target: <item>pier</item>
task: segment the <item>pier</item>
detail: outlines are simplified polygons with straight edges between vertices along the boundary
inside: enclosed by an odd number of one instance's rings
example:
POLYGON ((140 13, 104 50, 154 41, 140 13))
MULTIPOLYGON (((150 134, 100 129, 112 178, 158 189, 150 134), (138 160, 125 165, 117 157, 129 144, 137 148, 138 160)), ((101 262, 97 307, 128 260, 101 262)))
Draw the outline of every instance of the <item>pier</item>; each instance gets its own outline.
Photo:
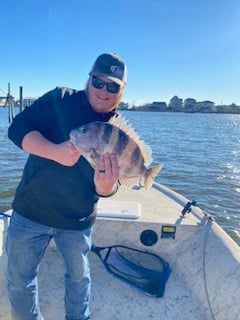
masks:
POLYGON ((17 102, 14 97, 14 96, 11 95, 10 83, 8 83, 8 89, 7 91, 0 87, 0 93, 3 94, 4 94, 4 96, 0 96, 0 107, 4 107, 8 108, 9 122, 10 123, 11 123, 15 115, 14 109, 15 107, 19 107, 21 112, 23 109, 23 97, 22 93, 23 91, 22 86, 20 86, 19 91, 19 99, 17 102))

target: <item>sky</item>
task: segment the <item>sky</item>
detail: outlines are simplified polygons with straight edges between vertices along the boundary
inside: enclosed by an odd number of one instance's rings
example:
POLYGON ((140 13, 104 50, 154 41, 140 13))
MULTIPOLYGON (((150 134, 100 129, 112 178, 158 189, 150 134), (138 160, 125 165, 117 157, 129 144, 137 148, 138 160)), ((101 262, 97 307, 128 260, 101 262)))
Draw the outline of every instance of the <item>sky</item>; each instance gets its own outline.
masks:
POLYGON ((17 99, 19 95, 19 87, 23 86, 23 97, 38 97, 57 86, 63 86, 79 89, 84 89, 92 65, 97 56, 106 52, 117 52, 125 61, 128 68, 128 81, 122 101, 137 105, 159 101, 168 103, 175 94, 181 99, 193 98, 198 101, 209 100, 217 104, 240 104, 240 0, 69 0, 1 0, 0 5, 0 88, 7 89, 10 82, 11 92, 17 99))

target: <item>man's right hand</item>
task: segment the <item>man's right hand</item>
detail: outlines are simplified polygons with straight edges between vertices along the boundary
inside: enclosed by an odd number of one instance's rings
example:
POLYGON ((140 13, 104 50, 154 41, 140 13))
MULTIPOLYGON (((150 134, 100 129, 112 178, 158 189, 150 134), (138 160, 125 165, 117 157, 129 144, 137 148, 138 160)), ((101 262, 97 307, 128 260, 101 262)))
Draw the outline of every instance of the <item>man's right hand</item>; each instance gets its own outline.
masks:
POLYGON ((70 141, 66 141, 58 144, 53 143, 45 138, 40 132, 36 131, 32 131, 27 133, 24 138, 22 142, 22 147, 26 152, 48 159, 55 161, 65 166, 71 166, 75 165, 81 156, 80 152, 76 149, 70 141))

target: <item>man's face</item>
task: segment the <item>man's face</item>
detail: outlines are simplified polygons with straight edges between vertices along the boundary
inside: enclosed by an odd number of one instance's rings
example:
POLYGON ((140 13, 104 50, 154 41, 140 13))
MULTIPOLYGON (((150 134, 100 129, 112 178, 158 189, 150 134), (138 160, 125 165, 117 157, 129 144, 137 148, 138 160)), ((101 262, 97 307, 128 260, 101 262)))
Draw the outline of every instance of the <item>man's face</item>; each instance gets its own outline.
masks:
POLYGON ((124 87, 119 85, 105 77, 101 76, 90 76, 87 86, 87 93, 89 101, 92 107, 96 112, 103 113, 107 113, 113 110, 117 106, 121 99, 123 92, 124 87))

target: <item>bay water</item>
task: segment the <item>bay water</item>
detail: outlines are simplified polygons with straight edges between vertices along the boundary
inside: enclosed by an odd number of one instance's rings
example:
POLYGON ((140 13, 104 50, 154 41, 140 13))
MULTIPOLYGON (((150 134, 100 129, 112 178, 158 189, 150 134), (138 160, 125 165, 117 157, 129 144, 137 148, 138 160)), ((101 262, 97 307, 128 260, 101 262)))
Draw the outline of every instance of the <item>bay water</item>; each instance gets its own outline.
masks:
MULTIPOLYGON (((153 164, 162 163, 164 167, 157 177, 155 181, 167 186, 180 193, 190 200, 195 200, 200 207, 213 216, 228 234, 240 245, 240 115, 228 114, 173 113, 161 112, 127 111, 121 113, 135 129, 139 135, 152 149, 153 164)), ((8 110, 0 107, 0 212, 10 209, 16 186, 19 182, 27 155, 7 139, 8 117, 8 110)))

